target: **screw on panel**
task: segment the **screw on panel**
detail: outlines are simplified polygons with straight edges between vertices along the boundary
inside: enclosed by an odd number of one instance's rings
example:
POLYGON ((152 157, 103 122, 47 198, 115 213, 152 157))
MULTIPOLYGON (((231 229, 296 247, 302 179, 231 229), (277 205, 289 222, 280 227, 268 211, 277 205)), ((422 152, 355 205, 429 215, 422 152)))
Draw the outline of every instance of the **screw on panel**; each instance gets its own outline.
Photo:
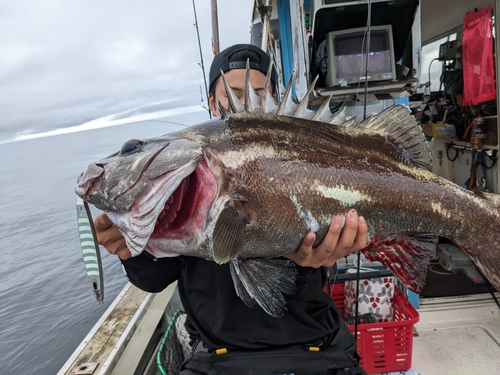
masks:
POLYGON ((85 363, 80 363, 74 366, 73 371, 69 374, 74 375, 91 375, 97 369, 98 363, 96 362, 89 362, 85 363))

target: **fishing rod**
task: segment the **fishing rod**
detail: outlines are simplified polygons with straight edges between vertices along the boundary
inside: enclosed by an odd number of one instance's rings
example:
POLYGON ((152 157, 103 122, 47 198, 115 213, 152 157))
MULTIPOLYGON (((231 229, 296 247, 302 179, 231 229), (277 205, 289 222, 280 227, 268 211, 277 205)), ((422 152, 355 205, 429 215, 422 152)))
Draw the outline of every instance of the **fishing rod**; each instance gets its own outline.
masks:
MULTIPOLYGON (((199 29, 197 19, 197 13, 196 11, 195 0, 192 0, 194 15, 195 21, 194 25, 196 28, 200 55, 201 63, 198 64, 201 68, 203 72, 203 75, 205 87, 207 103, 209 103, 209 95, 207 85, 206 75, 205 70, 203 56, 200 38, 199 29)), ((209 107, 206 107, 202 105, 203 108, 207 109, 208 112, 211 120, 212 116, 212 115, 209 107)))

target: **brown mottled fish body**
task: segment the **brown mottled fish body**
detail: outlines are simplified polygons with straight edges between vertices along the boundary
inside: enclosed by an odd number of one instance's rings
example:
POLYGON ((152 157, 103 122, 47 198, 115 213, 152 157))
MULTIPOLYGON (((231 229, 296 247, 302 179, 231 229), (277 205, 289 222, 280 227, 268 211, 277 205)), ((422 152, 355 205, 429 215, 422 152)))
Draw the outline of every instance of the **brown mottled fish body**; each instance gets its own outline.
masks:
POLYGON ((147 141, 132 140, 120 152, 90 166, 80 178, 76 192, 86 201, 105 211, 122 232, 133 255, 146 250, 158 257, 175 254, 197 256, 220 263, 229 262, 237 293, 248 306, 260 305, 271 315, 282 316, 286 302, 281 293, 294 294, 296 271, 293 261, 274 259, 296 250, 309 230, 316 231, 318 244, 324 237, 333 217, 353 208, 366 218, 370 232, 370 242, 364 252, 368 259, 381 261, 415 291, 419 292, 424 284, 428 264, 435 251, 435 238, 440 235, 450 238, 469 254, 472 260, 495 287, 500 290, 500 272, 499 241, 500 216, 498 195, 475 194, 429 172, 430 154, 421 131, 405 106, 394 106, 359 124, 350 121, 335 125, 321 121, 320 114, 308 111, 297 116, 302 110, 297 104, 291 109, 279 102, 272 112, 285 114, 262 113, 261 106, 250 107, 257 99, 249 95, 244 104, 236 103, 229 90, 231 113, 212 121, 147 141))
MULTIPOLYGON (((500 286, 500 263, 497 259, 500 238, 491 223, 500 223, 500 213, 495 204, 496 195, 473 193, 427 170, 406 164, 400 160, 401 152, 398 144, 392 143, 389 137, 368 129, 356 129, 282 116, 246 113, 233 115, 229 118, 190 129, 208 149, 217 150, 217 156, 231 176, 224 194, 231 195, 243 194, 247 202, 255 202, 258 220, 245 228, 245 242, 238 257, 277 257, 295 250, 307 232, 314 228, 314 221, 318 222, 318 243, 322 240, 334 215, 346 213, 349 208, 354 208, 367 219, 371 241, 365 252, 370 259, 377 260, 386 255, 389 261, 396 261, 396 257, 402 257, 415 235, 431 235, 448 237, 473 257, 479 268, 500 286), (393 248, 400 246, 402 251, 393 253, 393 248)), ((421 288, 412 280, 404 280, 416 290, 421 288)), ((415 261, 410 254, 408 261, 415 261)), ((421 287, 424 280, 418 280, 421 287)), ((408 112, 405 107, 399 110, 408 112)))

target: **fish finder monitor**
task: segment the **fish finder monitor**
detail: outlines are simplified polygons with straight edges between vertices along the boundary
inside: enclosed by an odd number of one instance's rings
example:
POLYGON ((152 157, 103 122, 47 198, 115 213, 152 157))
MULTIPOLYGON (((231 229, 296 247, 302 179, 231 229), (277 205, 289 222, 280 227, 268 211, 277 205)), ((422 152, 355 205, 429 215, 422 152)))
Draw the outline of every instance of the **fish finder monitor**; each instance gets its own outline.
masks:
POLYGON ((346 86, 367 80, 371 82, 394 80, 396 76, 395 71, 394 51, 392 31, 392 25, 370 26, 370 44, 368 58, 368 68, 366 73, 366 47, 367 37, 365 28, 357 28, 344 30, 340 30, 329 32, 326 37, 328 64, 328 70, 326 78, 326 83, 328 87, 341 86, 346 86))

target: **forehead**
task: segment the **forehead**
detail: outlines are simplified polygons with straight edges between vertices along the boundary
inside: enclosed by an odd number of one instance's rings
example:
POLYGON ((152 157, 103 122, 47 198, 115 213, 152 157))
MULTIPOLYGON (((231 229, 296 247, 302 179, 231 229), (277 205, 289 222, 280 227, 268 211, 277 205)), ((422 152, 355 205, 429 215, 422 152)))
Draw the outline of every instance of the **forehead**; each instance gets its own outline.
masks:
MULTIPOLYGON (((224 75, 230 87, 234 89, 244 89, 245 82, 246 76, 246 69, 234 69, 224 73, 224 75)), ((266 76, 261 71, 250 69, 250 82, 251 86, 255 89, 262 89, 265 84, 266 76)), ((216 84, 216 90, 224 90, 224 85, 221 77, 220 76, 216 84)))

